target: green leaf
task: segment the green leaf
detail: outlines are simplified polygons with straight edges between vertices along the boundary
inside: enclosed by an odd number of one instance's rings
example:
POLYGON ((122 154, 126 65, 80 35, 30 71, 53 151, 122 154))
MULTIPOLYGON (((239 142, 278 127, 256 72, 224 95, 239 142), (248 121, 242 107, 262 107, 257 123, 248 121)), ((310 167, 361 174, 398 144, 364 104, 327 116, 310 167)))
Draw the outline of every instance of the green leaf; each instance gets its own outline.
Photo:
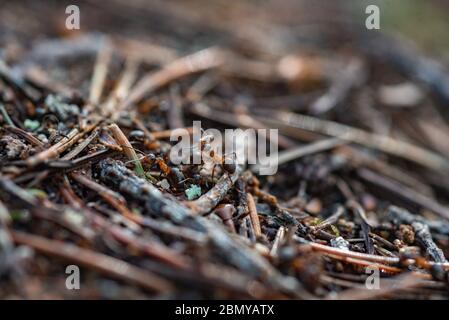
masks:
POLYGON ((11 220, 16 221, 18 221, 22 219, 23 215, 23 211, 21 210, 13 210, 9 212, 11 213, 10 214, 11 220))
POLYGON ((25 128, 30 129, 28 130, 34 131, 39 128, 40 124, 39 121, 35 120, 27 119, 24 122, 24 124, 25 128))
POLYGON ((332 230, 336 236, 340 236, 340 235, 339 231, 337 227, 333 225, 330 226, 332 230))
POLYGON ((44 199, 48 197, 47 196, 46 192, 40 189, 35 188, 34 188, 27 189, 27 191, 34 196, 40 199, 44 199))
POLYGON ((186 189, 185 192, 186 195, 188 200, 192 200, 199 197, 202 193, 201 187, 198 186, 194 184, 193 184, 189 187, 191 188, 186 189))

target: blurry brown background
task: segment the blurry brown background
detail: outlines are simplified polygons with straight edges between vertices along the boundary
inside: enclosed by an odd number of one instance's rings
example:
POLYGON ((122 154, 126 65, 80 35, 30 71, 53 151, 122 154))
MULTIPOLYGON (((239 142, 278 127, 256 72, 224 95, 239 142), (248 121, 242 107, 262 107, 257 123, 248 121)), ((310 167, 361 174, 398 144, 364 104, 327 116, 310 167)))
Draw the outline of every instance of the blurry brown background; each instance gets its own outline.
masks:
POLYGON ((81 8, 81 33, 96 31, 154 41, 186 50, 211 44, 230 43, 249 46, 254 42, 271 50, 284 50, 299 43, 315 43, 332 45, 332 41, 350 36, 365 31, 364 23, 366 16, 364 12, 367 5, 378 4, 381 10, 381 32, 398 32, 412 39, 425 49, 446 59, 449 53, 449 39, 445 35, 449 23, 447 17, 449 2, 442 0, 423 1, 419 0, 403 0, 399 1, 385 0, 331 0, 271 0, 235 1, 217 0, 163 1, 157 0, 145 1, 141 0, 77 1, 31 1, 3 1, 0 5, 0 44, 3 52, 14 44, 17 39, 27 41, 28 46, 41 37, 72 36, 77 32, 68 32, 63 25, 66 19, 65 8, 68 4, 76 4, 81 8))

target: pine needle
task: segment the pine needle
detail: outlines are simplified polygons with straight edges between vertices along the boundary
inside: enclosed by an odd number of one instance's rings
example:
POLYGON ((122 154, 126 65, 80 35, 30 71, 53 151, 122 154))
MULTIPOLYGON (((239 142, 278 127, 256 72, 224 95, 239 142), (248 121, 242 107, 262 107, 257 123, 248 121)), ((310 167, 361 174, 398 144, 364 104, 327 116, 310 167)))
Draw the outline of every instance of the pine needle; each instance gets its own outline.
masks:
POLYGON ((145 177, 145 172, 135 151, 131 144, 125 135, 119 127, 115 124, 111 124, 108 128, 109 128, 114 137, 119 145, 123 148, 124 152, 129 159, 134 163, 134 170, 139 177, 145 177))

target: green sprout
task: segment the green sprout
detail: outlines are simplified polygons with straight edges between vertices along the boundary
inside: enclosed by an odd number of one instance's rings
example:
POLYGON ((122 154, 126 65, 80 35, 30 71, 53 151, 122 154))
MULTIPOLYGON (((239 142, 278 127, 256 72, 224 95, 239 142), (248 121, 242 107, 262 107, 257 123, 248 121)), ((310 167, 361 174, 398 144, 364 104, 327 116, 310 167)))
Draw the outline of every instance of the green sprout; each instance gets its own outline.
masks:
POLYGON ((38 129, 40 125, 39 121, 29 119, 25 119, 24 124, 25 128, 30 130, 33 131, 37 130, 38 129))
POLYGON ((186 189, 185 192, 186 195, 188 200, 192 200, 199 197, 202 193, 201 187, 198 186, 194 184, 193 184, 189 187, 191 188, 186 189))

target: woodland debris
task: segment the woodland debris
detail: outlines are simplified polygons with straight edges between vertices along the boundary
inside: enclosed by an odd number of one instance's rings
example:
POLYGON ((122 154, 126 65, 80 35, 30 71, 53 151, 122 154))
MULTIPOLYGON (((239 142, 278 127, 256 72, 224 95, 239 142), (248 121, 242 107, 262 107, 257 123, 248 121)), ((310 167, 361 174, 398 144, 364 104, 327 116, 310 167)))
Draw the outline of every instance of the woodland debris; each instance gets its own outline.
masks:
POLYGON ((58 27, 35 19, 43 13, 52 19, 57 4, 34 6, 35 14, 21 20, 15 2, 6 2, 0 13, 0 215, 0 298, 12 299, 37 297, 119 299, 374 299, 448 299, 449 205, 449 161, 447 149, 449 87, 444 64, 397 39, 349 31, 345 17, 333 16, 341 10, 319 11, 334 17, 331 27, 299 18, 291 9, 303 8, 301 2, 289 1, 288 10, 272 10, 272 4, 233 4, 225 20, 213 2, 205 6, 195 2, 152 3, 132 0, 107 2, 83 1, 83 35, 58 27), (221 134, 237 129, 247 134, 275 128, 279 136, 234 139, 235 148, 247 151, 243 156, 214 149, 207 128, 221 134), (64 271, 69 262, 83 267, 82 290, 70 291, 61 286, 66 278, 64 271), (277 140, 277 162, 269 162, 274 174, 264 175, 262 158, 277 140), (366 289, 367 271, 379 268, 380 290, 366 289), (185 156, 181 164, 171 156, 180 141, 190 143, 177 150, 185 156), (193 121, 201 121, 201 130, 196 130, 193 121), (214 163, 205 162, 204 155, 213 158, 214 163))

